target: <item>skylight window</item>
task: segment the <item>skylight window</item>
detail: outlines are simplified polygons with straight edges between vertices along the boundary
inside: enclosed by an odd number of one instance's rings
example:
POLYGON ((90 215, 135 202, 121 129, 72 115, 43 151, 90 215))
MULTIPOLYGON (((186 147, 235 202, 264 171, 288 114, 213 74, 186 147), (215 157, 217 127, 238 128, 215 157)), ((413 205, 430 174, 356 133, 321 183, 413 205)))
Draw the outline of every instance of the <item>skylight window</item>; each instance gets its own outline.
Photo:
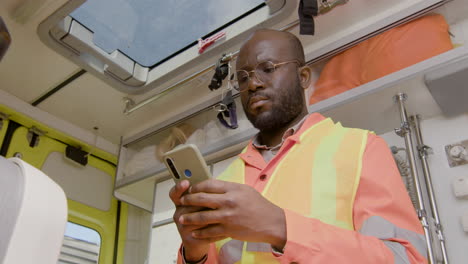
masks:
POLYGON ((128 94, 140 94, 154 89, 158 92, 164 91, 167 87, 160 84, 168 84, 171 78, 191 75, 195 71, 210 70, 210 65, 216 62, 222 54, 241 44, 242 40, 239 36, 260 27, 282 26, 282 21, 298 10, 295 1, 277 0, 181 0, 164 1, 144 0, 70 0, 40 24, 38 30, 40 38, 47 45, 75 63, 80 67, 118 90, 128 94), (216 44, 208 47, 207 52, 199 54, 197 42, 200 38, 204 39, 222 35, 216 44))
POLYGON ((152 67, 164 61, 195 44, 198 38, 205 37, 216 31, 265 5, 264 0, 184 0, 162 1, 140 0, 89 0, 69 15, 94 33, 93 43, 110 55, 114 50, 119 50, 141 65, 147 67, 152 67))

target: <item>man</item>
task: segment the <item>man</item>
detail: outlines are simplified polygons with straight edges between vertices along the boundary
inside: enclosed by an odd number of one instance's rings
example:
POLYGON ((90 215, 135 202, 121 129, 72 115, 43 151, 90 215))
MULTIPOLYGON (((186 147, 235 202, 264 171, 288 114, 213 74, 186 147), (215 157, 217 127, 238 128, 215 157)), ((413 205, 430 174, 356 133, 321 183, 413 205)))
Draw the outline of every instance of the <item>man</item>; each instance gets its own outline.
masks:
POLYGON ((182 181, 171 190, 170 196, 176 207, 174 218, 183 242, 178 263, 244 263, 357 263, 363 264, 426 263, 426 250, 423 232, 386 143, 375 135, 364 130, 344 128, 318 114, 308 114, 303 90, 310 86, 311 69, 305 65, 304 54, 301 43, 293 34, 271 30, 259 30, 253 34, 241 48, 237 62, 237 76, 244 111, 251 122, 260 131, 243 152, 217 180, 209 180, 190 187, 188 181, 182 181))

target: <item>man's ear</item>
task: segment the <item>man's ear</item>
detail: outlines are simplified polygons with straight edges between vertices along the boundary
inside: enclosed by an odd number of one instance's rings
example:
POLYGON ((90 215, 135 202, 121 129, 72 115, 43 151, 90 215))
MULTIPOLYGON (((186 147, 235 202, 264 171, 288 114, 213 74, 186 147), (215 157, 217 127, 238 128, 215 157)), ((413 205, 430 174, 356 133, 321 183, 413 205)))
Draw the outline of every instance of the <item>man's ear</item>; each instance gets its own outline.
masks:
POLYGON ((305 65, 306 66, 302 66, 299 70, 299 74, 301 85, 301 87, 305 90, 309 88, 311 80, 312 80, 312 70, 309 66, 305 65))

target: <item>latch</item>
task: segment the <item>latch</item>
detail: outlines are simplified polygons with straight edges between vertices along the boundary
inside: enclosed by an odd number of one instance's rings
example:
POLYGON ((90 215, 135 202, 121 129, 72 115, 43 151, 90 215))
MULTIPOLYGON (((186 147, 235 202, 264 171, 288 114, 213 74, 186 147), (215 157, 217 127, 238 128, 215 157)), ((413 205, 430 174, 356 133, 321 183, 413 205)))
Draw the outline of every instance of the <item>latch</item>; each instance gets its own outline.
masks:
POLYGON ((37 128, 38 127, 33 126, 28 130, 27 139, 29 143, 29 146, 33 148, 34 147, 38 146, 40 140, 40 136, 44 136, 47 132, 37 128))
POLYGON ((466 140, 461 142, 450 144, 445 146, 445 149, 447 157, 449 164, 450 167, 454 167, 466 164, 468 164, 468 140, 466 140))
POLYGON ((89 153, 86 152, 79 148, 77 148, 72 146, 68 146, 66 147, 66 151, 65 153, 66 157, 84 166, 86 166, 88 162, 88 157, 89 153))

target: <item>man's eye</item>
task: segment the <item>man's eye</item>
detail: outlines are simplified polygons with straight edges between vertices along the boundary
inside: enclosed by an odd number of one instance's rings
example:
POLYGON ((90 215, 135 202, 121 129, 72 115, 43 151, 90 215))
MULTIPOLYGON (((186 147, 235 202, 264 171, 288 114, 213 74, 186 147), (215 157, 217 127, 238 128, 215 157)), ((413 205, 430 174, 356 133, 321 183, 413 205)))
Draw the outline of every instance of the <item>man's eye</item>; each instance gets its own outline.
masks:
POLYGON ((239 74, 237 80, 238 78, 238 82, 241 83, 247 82, 249 78, 249 76, 245 74, 239 74))
POLYGON ((261 71, 265 73, 273 73, 275 70, 276 69, 272 66, 264 66, 266 67, 262 67, 261 71))

